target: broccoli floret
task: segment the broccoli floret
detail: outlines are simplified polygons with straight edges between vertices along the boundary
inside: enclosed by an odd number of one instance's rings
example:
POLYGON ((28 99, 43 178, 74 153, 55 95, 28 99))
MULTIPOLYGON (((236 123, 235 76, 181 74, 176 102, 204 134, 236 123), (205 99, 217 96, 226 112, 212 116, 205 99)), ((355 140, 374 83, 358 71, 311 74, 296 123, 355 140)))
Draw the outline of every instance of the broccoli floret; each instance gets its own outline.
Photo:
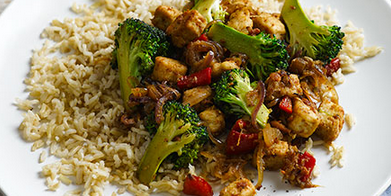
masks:
POLYGON ((224 21, 225 19, 225 17, 228 13, 224 11, 220 5, 221 1, 222 0, 195 0, 194 3, 195 4, 192 10, 196 10, 203 16, 204 16, 208 23, 214 20, 219 20, 224 21))
MULTIPOLYGON (((255 107, 256 106, 249 106, 246 102, 246 97, 247 93, 254 90, 250 82, 249 74, 245 70, 239 69, 233 69, 223 73, 219 81, 213 84, 212 86, 215 91, 214 101, 217 106, 225 113, 234 115, 240 117, 244 115, 251 115, 255 107)), ((263 103, 256 116, 257 121, 261 127, 265 127, 270 113, 271 113, 271 109, 268 109, 263 103)))
POLYGON ((208 35, 211 39, 219 43, 226 48, 232 52, 245 53, 249 58, 249 69, 254 75, 257 80, 262 79, 266 79, 271 73, 281 69, 286 69, 288 65, 287 61, 289 57, 284 44, 281 41, 262 32, 255 36, 251 36, 240 32, 222 23, 218 22, 213 24, 209 30, 208 35))
MULTIPOLYGON (((195 126, 200 122, 200 119, 197 113, 194 109, 188 106, 181 106, 183 105, 177 106, 176 104, 178 103, 170 101, 165 104, 163 110, 163 115, 165 115, 168 110, 165 108, 169 108, 173 107, 177 108, 176 114, 178 118, 183 120, 186 123, 190 123, 195 126)), ((160 125, 156 123, 155 117, 155 113, 151 113, 146 116, 145 121, 145 126, 149 133, 151 134, 155 134, 159 126, 160 125)))
POLYGON ((166 56, 170 46, 167 35, 161 30, 155 27, 149 25, 140 20, 131 18, 133 19, 127 19, 122 23, 120 23, 118 28, 115 33, 115 48, 112 55, 112 68, 118 68, 119 72, 119 76, 122 98, 125 104, 126 109, 128 110, 127 102, 132 88, 136 87, 140 82, 143 76, 149 75, 152 71, 154 66, 154 60, 156 56, 166 56))
POLYGON ((158 127, 142 158, 138 168, 137 175, 140 181, 145 184, 149 184, 153 180, 160 165, 166 158, 173 163, 174 163, 175 167, 186 167, 196 159, 200 148, 208 141, 208 135, 205 127, 199 126, 200 120, 195 110, 187 105, 183 105, 176 101, 168 101, 163 107, 163 112, 164 120, 158 127))
POLYGON ((194 160, 198 159, 198 153, 200 149, 209 139, 208 134, 206 130, 206 127, 202 126, 194 126, 192 132, 197 133, 196 136, 195 140, 193 142, 186 145, 176 154, 176 153, 171 154, 169 158, 172 163, 174 163, 174 168, 183 168, 188 167, 188 165, 193 163, 194 160))
POLYGON ((156 133, 158 125, 156 122, 155 117, 155 116, 154 112, 151 113, 146 115, 145 119, 144 120, 144 124, 145 128, 151 135, 156 133))
POLYGON ((344 34, 339 26, 318 26, 308 19, 301 7, 298 0, 286 0, 284 4, 282 9, 281 14, 282 19, 286 25, 289 34, 288 39, 290 51, 291 55, 299 54, 301 56, 308 56, 314 59, 321 60, 326 64, 330 62, 331 60, 337 56, 342 47, 344 34))

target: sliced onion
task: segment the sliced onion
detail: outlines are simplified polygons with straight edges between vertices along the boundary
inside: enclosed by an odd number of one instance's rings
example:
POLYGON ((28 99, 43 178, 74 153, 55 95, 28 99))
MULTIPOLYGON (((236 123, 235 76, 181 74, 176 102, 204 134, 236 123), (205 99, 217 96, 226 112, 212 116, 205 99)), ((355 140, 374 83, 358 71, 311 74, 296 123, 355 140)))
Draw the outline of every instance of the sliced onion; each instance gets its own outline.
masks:
POLYGON ((150 84, 152 85, 148 85, 147 87, 148 91, 148 96, 152 99, 156 101, 161 97, 162 97, 162 93, 157 89, 156 85, 150 84))
POLYGON ((154 101, 149 97, 145 96, 141 97, 137 97, 132 94, 129 97, 128 103, 127 101, 129 107, 133 107, 141 104, 145 104, 154 101))
POLYGON ((208 134, 209 138, 212 142, 213 143, 217 146, 217 147, 222 148, 224 147, 224 143, 220 140, 213 136, 213 135, 210 130, 211 129, 207 129, 208 134))
POLYGON ((263 158, 264 154, 263 147, 262 145, 259 145, 257 149, 256 160, 257 169, 258 177, 258 181, 256 185, 255 184, 255 188, 259 190, 262 186, 263 179, 265 167, 264 168, 263 158))
POLYGON ((282 134, 278 129, 270 127, 270 124, 267 124, 265 128, 263 130, 262 128, 263 136, 266 147, 269 147, 275 143, 280 139, 282 138, 282 134))
POLYGON ((213 52, 213 56, 212 61, 214 58, 217 62, 221 62, 221 61, 224 57, 224 51, 222 47, 216 42, 210 41, 206 41, 196 40, 198 41, 191 42, 187 47, 184 54, 185 56, 186 62, 190 67, 190 73, 193 73, 201 70, 207 67, 210 63, 205 62, 205 60, 208 61, 208 60, 204 58, 205 54, 211 51, 213 52))
POLYGON ((261 79, 258 83, 257 87, 260 93, 259 100, 253 111, 251 115, 251 124, 255 127, 259 129, 258 122, 257 124, 256 117, 257 115, 264 101, 264 100, 266 93, 265 86, 261 79))
POLYGON ((131 90, 131 94, 135 96, 136 97, 142 97, 147 96, 148 92, 148 89, 143 87, 135 87, 137 88, 132 88, 131 90))
POLYGON ((169 96, 170 96, 169 93, 164 95, 160 98, 159 98, 156 104, 155 109, 155 120, 157 124, 159 124, 164 120, 163 111, 163 107, 166 102, 170 99, 169 96))
POLYGON ((205 57, 204 59, 201 67, 208 67, 212 62, 214 58, 214 53, 213 51, 209 51, 205 57))
MULTIPOLYGON (((278 121, 274 120, 275 121, 271 121, 270 124, 272 127, 276 128, 281 131, 285 133, 289 133, 288 134, 292 132, 292 131, 285 126, 285 125, 278 121)), ((280 137, 279 139, 281 139, 280 137)))

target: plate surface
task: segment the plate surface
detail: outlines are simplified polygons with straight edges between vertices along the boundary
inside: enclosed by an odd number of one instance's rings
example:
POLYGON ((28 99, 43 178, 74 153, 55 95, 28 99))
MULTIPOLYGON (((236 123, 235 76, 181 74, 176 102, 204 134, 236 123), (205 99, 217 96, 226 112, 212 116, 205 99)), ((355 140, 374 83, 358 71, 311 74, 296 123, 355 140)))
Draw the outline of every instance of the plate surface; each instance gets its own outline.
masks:
MULTIPOLYGON (((366 45, 370 46, 375 45, 383 47, 384 51, 376 57, 364 60, 356 63, 357 72, 346 77, 345 83, 337 87, 340 99, 340 103, 346 111, 354 114, 357 120, 356 126, 351 130, 343 129, 335 144, 345 146, 345 168, 330 168, 328 161, 331 155, 327 154, 326 149, 318 148, 314 150, 320 170, 320 176, 313 181, 321 186, 317 188, 301 190, 282 183, 277 172, 268 172, 265 176, 264 190, 260 191, 261 195, 302 195, 323 196, 337 195, 352 196, 359 195, 363 196, 380 195, 388 186, 391 182, 391 132, 389 124, 391 117, 391 105, 389 101, 391 94, 391 77, 387 74, 391 73, 391 38, 389 34, 391 30, 391 1, 387 0, 358 1, 353 0, 302 0, 303 8, 319 4, 328 5, 339 10, 338 16, 343 26, 349 19, 358 27, 363 28, 366 38, 366 45)), ((75 16, 69 9, 73 2, 68 0, 37 0, 33 1, 21 0, 14 0, 0 17, 0 158, 0 186, 6 194, 11 196, 36 195, 46 196, 61 195, 73 188, 62 184, 57 192, 48 191, 44 183, 44 179, 40 177, 40 171, 43 165, 38 163, 39 155, 41 151, 31 152, 31 144, 22 140, 17 128, 22 120, 21 112, 17 110, 14 104, 16 98, 25 99, 27 95, 23 81, 29 70, 29 60, 33 49, 41 48, 43 40, 38 37, 43 29, 54 19, 61 19, 75 16)), ((106 191, 106 195, 110 195, 115 188, 109 186, 106 191)), ((87 0, 77 0, 77 2, 87 2, 87 0)))

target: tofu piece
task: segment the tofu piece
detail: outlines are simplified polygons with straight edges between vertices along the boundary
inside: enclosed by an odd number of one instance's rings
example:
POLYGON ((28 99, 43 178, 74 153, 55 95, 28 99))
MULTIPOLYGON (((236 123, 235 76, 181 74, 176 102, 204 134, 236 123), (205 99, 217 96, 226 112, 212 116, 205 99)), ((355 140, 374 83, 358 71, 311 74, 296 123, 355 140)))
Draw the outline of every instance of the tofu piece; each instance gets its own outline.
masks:
POLYGON ((256 190, 254 186, 251 182, 251 181, 245 178, 241 178, 231 183, 226 187, 221 190, 220 195, 221 196, 252 196, 256 195, 256 190))
POLYGON ((302 137, 307 138, 313 134, 320 123, 320 119, 318 111, 314 109, 310 106, 305 104, 301 99, 297 97, 293 99, 293 105, 292 112, 291 116, 287 119, 287 127, 292 130, 292 132, 297 134, 302 137))
POLYGON ((279 15, 267 13, 268 12, 259 12, 257 15, 252 17, 254 27, 266 32, 267 33, 271 35, 273 35, 278 39, 284 39, 284 38, 286 34, 285 26, 284 25, 279 18, 279 15))
POLYGON ((341 131, 343 127, 344 121, 344 112, 343 108, 339 105, 327 99, 323 100, 318 109, 320 117, 320 123, 315 133, 316 134, 324 141, 329 143, 333 141, 337 138, 341 131))
POLYGON ((280 169, 284 166, 285 162, 285 159, 288 154, 289 150, 290 150, 289 147, 288 142, 279 140, 279 141, 275 143, 271 146, 265 150, 265 154, 263 158, 263 159, 265 163, 265 168, 269 170, 276 170, 280 169))
POLYGON ((224 114, 218 109, 214 106, 208 108, 199 114, 199 116, 204 126, 206 126, 209 131, 214 135, 218 135, 223 131, 225 127, 225 123, 224 114))
POLYGON ((223 72, 236 68, 241 68, 235 62, 230 60, 231 61, 225 61, 221 63, 214 63, 212 66, 212 77, 215 78, 219 78, 222 74, 223 72))
POLYGON ((167 35, 171 37, 173 44, 177 47, 181 48, 185 46, 191 41, 197 38, 201 35, 205 28, 207 24, 206 20, 198 11, 194 10, 187 10, 180 15, 170 24, 166 30, 167 35))
POLYGON ((151 78, 154 80, 162 82, 163 81, 168 81, 173 83, 177 82, 178 79, 183 76, 187 73, 187 67, 179 61, 170 58, 159 56, 155 58, 155 64, 151 78))
POLYGON ((182 12, 174 8, 169 6, 161 5, 155 10, 154 16, 151 21, 154 26, 164 31, 166 31, 167 27, 179 16, 182 12))
POLYGON ((250 17, 250 9, 245 7, 236 10, 230 15, 229 20, 227 23, 227 25, 243 33, 248 34, 249 34, 249 30, 251 30, 253 26, 253 22, 251 18, 250 17))
POLYGON ((212 90, 210 86, 208 85, 204 85, 206 86, 200 86, 189 89, 183 92, 183 99, 182 103, 185 105, 188 104, 192 107, 196 105, 206 99, 210 98, 212 95, 212 90))
POLYGON ((266 79, 265 83, 267 91, 265 99, 266 102, 272 101, 283 96, 294 97, 298 95, 302 95, 304 93, 303 92, 298 75, 294 74, 288 74, 287 72, 283 71, 277 71, 279 72, 274 72, 270 74, 268 78, 266 79))
POLYGON ((251 8, 252 11, 253 4, 252 6, 252 1, 248 0, 222 0, 220 5, 221 5, 224 10, 230 15, 235 11, 238 9, 245 8, 251 8))

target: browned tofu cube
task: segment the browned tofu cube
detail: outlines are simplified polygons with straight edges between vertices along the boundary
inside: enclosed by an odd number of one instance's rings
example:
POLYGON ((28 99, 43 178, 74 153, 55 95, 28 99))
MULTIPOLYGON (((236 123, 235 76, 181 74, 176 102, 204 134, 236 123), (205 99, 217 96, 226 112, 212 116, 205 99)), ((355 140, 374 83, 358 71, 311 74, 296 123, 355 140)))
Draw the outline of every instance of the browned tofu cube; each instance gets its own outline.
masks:
POLYGON ((261 12, 252 18, 253 22, 255 28, 259 28, 261 31, 265 31, 267 33, 271 35, 273 35, 278 39, 282 39, 284 38, 286 33, 284 24, 280 20, 278 15, 274 15, 269 13, 263 12, 261 12))
POLYGON ((266 169, 271 170, 276 170, 280 169, 284 166, 285 162, 285 159, 290 149, 288 143, 285 141, 278 141, 265 150, 265 155, 263 159, 265 161, 265 165, 266 169))
POLYGON ((227 23, 227 25, 245 34, 249 34, 249 30, 252 29, 253 25, 253 22, 250 17, 250 9, 246 7, 244 8, 238 9, 236 10, 230 15, 229 20, 227 23))
POLYGON ((288 128, 292 130, 295 133, 302 137, 307 138, 313 134, 318 126, 320 122, 320 118, 317 110, 315 110, 310 106, 305 104, 302 100, 298 98, 294 98, 293 101, 293 107, 291 116, 288 118, 288 122, 287 124, 288 128))
POLYGON ((172 41, 175 46, 181 48, 185 46, 191 41, 197 38, 201 35, 205 28, 207 24, 206 20, 198 11, 194 10, 189 10, 184 12, 176 18, 174 22, 170 24, 166 30, 166 33, 170 36, 171 36, 172 41))
POLYGON ((159 56, 155 58, 155 64, 153 72, 151 77, 154 80, 162 82, 163 81, 167 81, 175 83, 181 77, 185 75, 187 71, 187 67, 180 62, 174 59, 169 58, 160 56, 159 56))
POLYGON ((232 69, 239 68, 237 69, 241 68, 232 60, 228 60, 230 61, 225 61, 221 63, 214 63, 212 66, 212 77, 215 78, 219 78, 222 74, 224 72, 232 69))
POLYGON ((199 116, 202 122, 213 135, 218 135, 222 132, 225 127, 225 121, 223 113, 218 109, 215 107, 213 106, 208 108, 199 114, 199 116))
POLYGON ((238 9, 246 8, 250 8, 250 10, 253 6, 252 1, 248 0, 222 0, 220 5, 221 5, 224 10, 230 15, 238 9))
POLYGON ((326 142, 331 142, 335 140, 338 136, 343 127, 344 121, 344 112, 343 108, 339 105, 334 103, 331 101, 327 99, 325 99, 320 105, 318 110, 319 112, 321 121, 315 133, 323 140, 326 142))
POLYGON ((152 24, 156 27, 164 31, 165 31, 170 24, 181 14, 181 11, 169 6, 161 5, 155 11, 154 16, 152 20, 152 24))
POLYGON ((255 196, 256 194, 256 190, 252 182, 249 180, 245 178, 241 178, 231 183, 226 187, 221 190, 220 195, 221 196, 255 196))

